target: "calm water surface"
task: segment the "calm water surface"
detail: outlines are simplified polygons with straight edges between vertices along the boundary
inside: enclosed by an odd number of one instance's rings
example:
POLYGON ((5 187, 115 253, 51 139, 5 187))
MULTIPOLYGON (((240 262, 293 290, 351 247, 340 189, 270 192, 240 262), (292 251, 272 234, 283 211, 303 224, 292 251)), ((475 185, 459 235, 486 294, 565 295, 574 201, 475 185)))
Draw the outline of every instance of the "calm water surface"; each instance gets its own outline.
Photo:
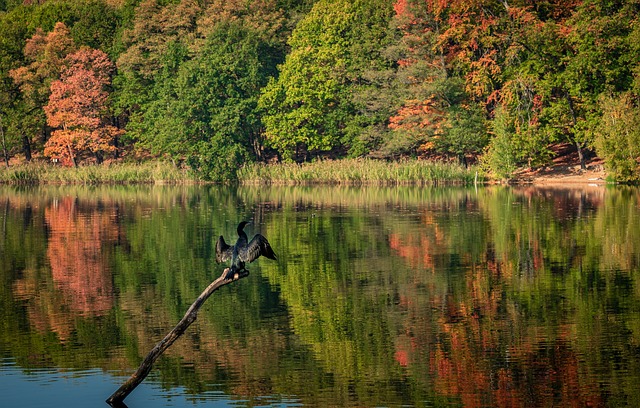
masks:
POLYGON ((640 399, 640 189, 591 187, 573 190, 495 187, 476 190, 455 188, 223 188, 211 187, 0 188, 0 391, 3 407, 98 406, 134 371, 147 353, 180 319, 194 299, 223 269, 215 263, 215 242, 221 234, 233 243, 238 221, 253 220, 247 232, 266 235, 279 257, 278 263, 264 258, 250 265, 251 276, 219 290, 207 301, 197 320, 157 363, 149 377, 125 400, 129 407, 262 406, 462 406, 467 407, 638 406, 640 399))

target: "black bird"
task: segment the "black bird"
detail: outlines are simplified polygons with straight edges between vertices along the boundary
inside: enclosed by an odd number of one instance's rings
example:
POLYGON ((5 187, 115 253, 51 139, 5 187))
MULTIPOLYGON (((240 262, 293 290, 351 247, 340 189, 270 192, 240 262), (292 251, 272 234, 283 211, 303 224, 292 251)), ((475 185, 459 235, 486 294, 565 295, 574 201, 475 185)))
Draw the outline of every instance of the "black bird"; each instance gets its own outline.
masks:
POLYGON ((276 256, 266 238, 260 234, 256 234, 249 243, 247 235, 244 231, 244 227, 251 222, 241 221, 237 228, 238 238, 234 246, 227 245, 222 235, 219 238, 216 245, 216 261, 219 263, 231 259, 231 267, 227 274, 227 278, 232 278, 235 273, 245 269, 245 262, 252 262, 262 255, 270 259, 277 260, 276 256))

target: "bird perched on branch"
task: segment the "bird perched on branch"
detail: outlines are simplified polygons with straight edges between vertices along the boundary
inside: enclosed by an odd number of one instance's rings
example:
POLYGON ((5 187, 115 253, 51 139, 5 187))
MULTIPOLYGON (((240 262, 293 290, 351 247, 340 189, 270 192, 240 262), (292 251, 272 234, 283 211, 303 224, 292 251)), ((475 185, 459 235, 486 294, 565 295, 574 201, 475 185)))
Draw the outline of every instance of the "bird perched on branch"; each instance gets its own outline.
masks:
POLYGON ((226 277, 230 279, 239 271, 245 270, 245 262, 252 262, 262 255, 270 259, 277 260, 276 256, 266 238, 260 234, 256 234, 249 242, 247 235, 244 231, 245 226, 251 222, 241 221, 237 228, 238 238, 234 246, 227 245, 222 235, 219 238, 216 245, 216 261, 219 263, 231 259, 231 265, 226 277))

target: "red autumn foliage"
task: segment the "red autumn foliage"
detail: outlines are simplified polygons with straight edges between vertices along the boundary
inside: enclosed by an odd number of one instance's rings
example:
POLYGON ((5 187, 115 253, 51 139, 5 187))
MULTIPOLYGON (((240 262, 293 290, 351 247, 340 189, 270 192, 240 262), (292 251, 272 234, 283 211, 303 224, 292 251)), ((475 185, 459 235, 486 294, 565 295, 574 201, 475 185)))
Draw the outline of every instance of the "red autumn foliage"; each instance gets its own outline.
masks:
POLYGON ((114 220, 114 211, 93 211, 88 214, 80 208, 77 200, 73 197, 66 197, 59 201, 56 201, 45 210, 45 219, 50 231, 47 253, 54 282, 64 295, 71 310, 88 315, 101 315, 113 307, 113 287, 111 271, 102 248, 118 239, 118 227, 114 220))
POLYGON ((51 95, 45 109, 48 125, 55 129, 45 146, 45 155, 61 161, 65 166, 76 165, 78 158, 91 153, 99 162, 103 155, 115 151, 113 140, 123 132, 108 123, 109 116, 107 109, 108 94, 107 88, 110 84, 110 79, 115 67, 103 51, 87 48, 83 48, 69 55, 65 60, 66 67, 62 71, 60 79, 51 83, 51 95))
POLYGON ((405 129, 409 130, 415 128, 440 127, 443 111, 436 106, 433 99, 423 101, 411 100, 406 102, 404 106, 399 110, 397 115, 390 118, 388 127, 392 129, 405 129))
POLYGON ((24 50, 24 55, 29 64, 10 71, 9 74, 19 87, 25 98, 35 105, 40 106, 45 103, 49 95, 51 82, 58 77, 64 65, 64 60, 67 55, 75 50, 75 46, 69 30, 64 23, 58 22, 51 32, 45 34, 41 28, 37 28, 35 34, 27 40, 24 50))
MULTIPOLYGON (((429 383, 437 394, 459 402, 464 407, 480 407, 489 405, 499 407, 546 406, 604 406, 596 377, 589 375, 580 351, 575 349, 576 333, 574 325, 559 326, 558 332, 550 336, 544 326, 522 325, 517 299, 506 300, 504 293, 513 290, 515 281, 521 278, 508 255, 495 253, 493 248, 487 247, 478 258, 462 254, 464 272, 452 279, 446 286, 434 287, 438 281, 430 277, 451 272, 450 250, 455 243, 439 229, 439 221, 430 210, 422 215, 420 229, 390 234, 389 241, 393 252, 405 260, 409 269, 416 272, 404 283, 399 303, 405 317, 394 345, 394 358, 401 367, 415 374, 423 366, 429 366, 429 374, 421 377, 433 378, 433 383, 429 383), (422 268, 432 269, 434 273, 419 272, 422 268), (523 376, 523 372, 534 372, 533 377, 523 376), (432 295, 428 298, 423 296, 425 290, 432 295), (503 348, 506 339, 509 345, 503 348), (502 359, 504 364, 495 364, 502 359)), ((537 238, 530 245, 533 270, 544 270, 544 254, 537 238)), ((553 207, 560 218, 572 207, 568 202, 580 199, 569 196, 558 199, 553 207)), ((514 247, 531 238, 517 235, 514 247)), ((475 211, 473 204, 465 203, 464 211, 475 211)), ((524 191, 524 196, 528 198, 534 189, 524 191)))

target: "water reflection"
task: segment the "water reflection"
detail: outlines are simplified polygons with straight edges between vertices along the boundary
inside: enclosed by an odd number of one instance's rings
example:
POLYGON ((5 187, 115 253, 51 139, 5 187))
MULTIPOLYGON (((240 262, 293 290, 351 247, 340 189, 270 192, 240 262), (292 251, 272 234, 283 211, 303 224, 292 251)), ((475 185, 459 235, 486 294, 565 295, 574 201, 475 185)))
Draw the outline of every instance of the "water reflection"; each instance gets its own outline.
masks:
POLYGON ((247 232, 267 235, 280 261, 249 264, 252 276, 212 296, 187 334, 169 349, 148 381, 160 383, 166 395, 185 394, 195 404, 215 397, 245 405, 296 404, 335 406, 411 405, 496 406, 626 406, 640 399, 640 195, 634 188, 541 189, 496 187, 474 190, 459 188, 283 188, 149 187, 0 189, 0 262, 1 378, 18 367, 25 373, 105 371, 106 375, 129 375, 151 347, 169 331, 204 287, 222 271, 215 261, 215 242, 219 235, 233 235, 239 219, 253 219, 247 232))

